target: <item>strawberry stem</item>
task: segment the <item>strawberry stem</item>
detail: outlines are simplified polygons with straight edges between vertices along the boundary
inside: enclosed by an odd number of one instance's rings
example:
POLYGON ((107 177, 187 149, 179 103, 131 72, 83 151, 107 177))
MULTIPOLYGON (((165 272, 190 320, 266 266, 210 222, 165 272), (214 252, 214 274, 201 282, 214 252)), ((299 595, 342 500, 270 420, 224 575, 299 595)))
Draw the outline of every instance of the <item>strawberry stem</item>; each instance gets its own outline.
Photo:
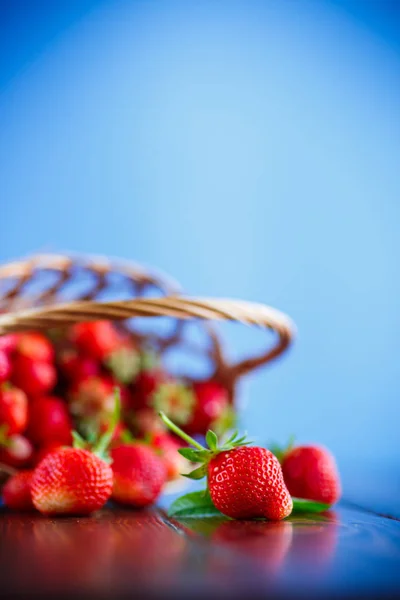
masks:
POLYGON ((120 411, 121 403, 120 392, 120 388, 116 386, 114 389, 115 403, 114 410, 110 421, 107 429, 103 435, 101 436, 93 450, 94 453, 101 456, 105 455, 106 452, 111 441, 120 418, 120 411))
POLYGON ((161 410, 158 414, 168 428, 180 437, 189 444, 193 446, 202 451, 206 450, 206 448, 197 442, 190 436, 187 434, 170 420, 161 410))

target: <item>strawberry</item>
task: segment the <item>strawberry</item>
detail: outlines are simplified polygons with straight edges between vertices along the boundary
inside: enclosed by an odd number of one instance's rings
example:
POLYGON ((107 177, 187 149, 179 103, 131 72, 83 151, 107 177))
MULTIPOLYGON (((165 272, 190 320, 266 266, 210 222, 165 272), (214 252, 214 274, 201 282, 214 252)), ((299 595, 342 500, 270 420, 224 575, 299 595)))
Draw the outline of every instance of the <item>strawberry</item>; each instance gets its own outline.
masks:
POLYGON ((23 432, 27 426, 28 414, 28 401, 24 392, 18 388, 12 387, 7 384, 0 387, 0 426, 5 432, 9 436, 14 434, 23 432))
POLYGON ((27 425, 28 415, 28 401, 25 393, 21 390, 8 384, 5 384, 0 387, 0 427, 5 431, 8 436, 16 433, 20 433, 24 431, 27 425))
POLYGON ((131 384, 133 380, 137 375, 139 371, 141 362, 139 353, 130 340, 122 340, 120 344, 108 354, 104 357, 103 361, 112 374, 116 381, 126 385, 131 384))
POLYGON ((144 408, 138 410, 131 414, 131 424, 134 430, 138 437, 143 436, 150 434, 155 434, 165 432, 165 427, 159 416, 155 413, 153 409, 149 408, 144 408))
MULTIPOLYGON (((191 434, 205 434, 209 428, 219 429, 218 422, 222 422, 231 412, 229 405, 228 395, 226 389, 215 381, 210 380, 208 381, 201 381, 193 383, 193 390, 195 397, 195 406, 190 420, 185 426, 185 430, 191 434)), ((226 426, 222 426, 222 429, 227 429, 229 425, 234 424, 227 421, 226 426)))
POLYGON ((7 381, 10 377, 12 369, 11 362, 11 361, 8 354, 4 350, 0 350, 0 383, 7 381))
POLYGON ((100 365, 98 361, 91 357, 82 355, 74 348, 64 348, 59 353, 57 362, 64 377, 69 381, 74 382, 98 375, 100 374, 100 365))
POLYGON ((28 470, 24 470, 17 473, 9 478, 3 488, 3 496, 4 504, 9 508, 13 510, 24 511, 29 511, 34 509, 31 496, 31 489, 32 471, 28 470))
POLYGON ((80 352, 93 358, 101 361, 117 348, 121 342, 121 336, 110 321, 93 321, 91 322, 79 323, 72 326, 69 332, 69 338, 72 342, 77 347, 80 352))
POLYGON ((17 334, 9 334, 1 336, 0 337, 0 351, 4 352, 9 356, 11 356, 14 351, 16 347, 17 341, 17 334))
POLYGON ((195 403, 195 398, 191 390, 181 382, 173 380, 168 381, 168 382, 161 384, 153 394, 151 400, 151 404, 157 412, 162 411, 177 423, 184 425, 191 421, 195 403))
POLYGON ((259 447, 247 447, 248 443, 235 433, 219 448, 216 433, 210 430, 206 434, 207 449, 194 440, 162 414, 162 419, 171 430, 196 449, 186 448, 179 449, 180 454, 186 458, 195 462, 200 462, 201 466, 191 472, 188 476, 193 479, 200 479, 207 475, 209 492, 213 504, 221 513, 232 518, 246 519, 263 517, 269 520, 276 521, 283 519, 291 513, 293 505, 290 495, 285 485, 281 468, 278 460, 269 450, 259 447))
POLYGON ((325 447, 311 445, 296 447, 283 454, 281 463, 285 482, 289 490, 292 495, 320 502, 331 505, 339 500, 341 493, 341 484, 335 460, 333 456, 325 447))
POLYGON ((138 374, 133 385, 133 402, 135 410, 151 407, 153 395, 161 385, 167 382, 169 378, 165 372, 164 372, 158 365, 148 369, 144 369, 138 374))
POLYGON ((47 454, 34 470, 31 487, 32 499, 35 508, 45 515, 71 514, 76 515, 87 515, 102 508, 111 495, 113 487, 113 472, 107 461, 106 452, 119 418, 120 404, 118 390, 116 390, 115 409, 109 428, 97 441, 92 451, 87 448, 88 444, 75 432, 74 437, 74 447, 57 449, 47 454))
POLYGON ((35 398, 31 403, 29 413, 28 435, 33 442, 38 445, 44 445, 53 442, 57 442, 62 445, 69 445, 72 441, 71 433, 72 429, 72 423, 65 402, 58 398, 53 396, 35 398))
POLYGON ((114 388, 114 384, 111 378, 104 376, 96 376, 80 380, 75 382, 68 393, 70 409, 73 414, 83 418, 98 419, 102 417, 106 419, 112 414, 115 405, 114 388))
POLYGON ((21 333, 17 335, 16 346, 15 351, 18 356, 22 356, 40 362, 50 363, 54 361, 54 349, 50 341, 43 335, 37 332, 21 333))
POLYGON ((13 467, 18 468, 25 467, 31 463, 34 453, 34 449, 32 444, 29 439, 19 434, 14 434, 7 438, 3 435, 0 436, 0 462, 13 467))
POLYGON ((57 377, 55 367, 46 361, 40 361, 30 357, 21 355, 17 355, 13 363, 11 380, 14 384, 25 392, 28 396, 33 397, 39 396, 50 392, 55 386, 57 377))
POLYGON ((35 508, 45 515, 67 514, 86 515, 100 509, 107 501, 111 494, 113 482, 113 475, 110 466, 103 460, 90 451, 78 448, 61 448, 50 453, 41 461, 34 471, 32 479, 32 500, 35 508))
POLYGON ((182 442, 165 432, 153 434, 150 440, 150 445, 159 453, 163 460, 166 468, 166 476, 168 481, 176 479, 185 468, 187 463, 186 459, 181 456, 178 451, 182 446, 182 442))
POLYGON ((111 452, 114 481, 112 496, 113 500, 123 504, 131 505, 137 507, 144 507, 153 503, 157 498, 161 492, 166 478, 166 470, 163 460, 146 444, 138 442, 131 444, 124 444, 114 448, 111 452))

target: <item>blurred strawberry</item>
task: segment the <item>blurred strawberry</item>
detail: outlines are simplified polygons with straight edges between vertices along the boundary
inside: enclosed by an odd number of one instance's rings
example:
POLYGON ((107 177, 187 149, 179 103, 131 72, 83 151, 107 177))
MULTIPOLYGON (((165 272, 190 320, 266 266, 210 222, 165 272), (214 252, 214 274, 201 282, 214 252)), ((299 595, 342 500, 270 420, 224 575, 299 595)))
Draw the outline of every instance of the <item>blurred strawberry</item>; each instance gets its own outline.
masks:
POLYGON ((120 346, 121 340, 121 336, 111 322, 107 321, 93 321, 91 322, 79 323, 72 326, 69 332, 69 338, 76 346, 81 353, 90 356, 95 359, 101 361, 111 354, 114 350, 120 346))
POLYGON ((2 489, 4 503, 9 509, 21 511, 27 511, 34 510, 34 508, 31 497, 31 480, 33 471, 25 470, 17 473, 9 478, 4 486, 3 491, 2 489))
MULTIPOLYGON (((110 446, 114 447, 128 441, 133 441, 134 438, 123 422, 119 421, 114 430, 111 440, 110 446)), ((100 425, 99 432, 100 434, 104 434, 107 430, 109 426, 109 422, 104 422, 100 425)))
POLYGON ((40 446, 53 442, 57 442, 63 445, 70 445, 72 442, 72 423, 65 403, 59 398, 52 396, 37 398, 30 403, 29 417, 28 434, 33 442, 40 446))
POLYGON ((0 388, 0 426, 7 436, 23 432, 27 426, 28 416, 28 401, 25 393, 21 390, 8 384, 3 384, 0 388))
POLYGON ((194 394, 187 386, 180 382, 172 380, 159 386, 152 396, 152 404, 156 412, 162 411, 177 424, 184 425, 193 420, 193 412, 196 400, 194 394))
POLYGON ((140 358, 141 362, 141 369, 134 382, 132 387, 133 399, 133 407, 137 410, 152 407, 154 393, 158 390, 160 386, 166 383, 170 380, 170 376, 166 373, 155 357, 151 354, 143 353, 140 358))
POLYGON ((114 379, 118 382, 126 385, 131 384, 134 379, 137 375, 139 371, 141 362, 139 353, 130 340, 123 340, 121 344, 104 357, 104 363, 111 372, 114 379))
POLYGON ((139 508, 152 504, 160 494, 166 478, 166 471, 164 463, 160 457, 147 445, 139 442, 132 444, 125 444, 117 447, 111 451, 112 463, 112 467, 114 479, 112 499, 120 503, 134 506, 139 508))
POLYGON ((0 336, 0 351, 4 352, 9 356, 11 355, 16 347, 17 341, 17 334, 8 334, 6 335, 0 336))
POLYGON ((10 377, 12 369, 11 362, 10 358, 6 351, 0 349, 0 383, 7 381, 10 377))
POLYGON ((43 334, 36 332, 30 332, 17 335, 15 351, 17 355, 32 359, 39 362, 45 362, 50 363, 54 361, 54 349, 51 343, 43 334))
POLYGON ((188 464, 187 460, 179 454, 178 450, 184 446, 184 443, 171 435, 167 433, 155 433, 150 439, 150 444, 154 449, 155 451, 159 453, 165 465, 167 474, 167 479, 168 481, 176 479, 185 469, 188 464))
POLYGON ((14 434, 7 438, 4 434, 0 434, 0 462, 16 468, 26 467, 31 463, 34 453, 34 449, 32 443, 25 436, 18 434, 14 434))
POLYGON ((75 348, 64 348, 59 353, 57 361, 61 371, 65 378, 72 382, 99 375, 100 371, 100 365, 98 361, 91 357, 80 354, 75 348))
POLYGON ((225 388, 213 380, 201 381, 193 383, 193 391, 195 398, 195 406, 190 421, 186 423, 185 430, 192 434, 204 434, 211 428, 219 433, 230 428, 233 424, 233 412, 229 405, 228 395, 225 388))
POLYGON ((94 419, 100 421, 106 420, 113 412, 115 405, 114 389, 115 385, 112 379, 108 376, 94 376, 74 382, 70 390, 68 395, 71 413, 78 417, 83 418, 94 419))
POLYGON ((166 428, 161 420, 154 410, 150 408, 143 408, 131 413, 130 417, 130 423, 138 437, 144 436, 147 434, 155 434, 165 432, 166 428))
POLYGON ((54 388, 57 378, 55 367, 46 361, 40 361, 30 357, 22 355, 17 355, 13 363, 11 380, 16 386, 24 391, 28 396, 35 397, 40 396, 49 392, 54 388))

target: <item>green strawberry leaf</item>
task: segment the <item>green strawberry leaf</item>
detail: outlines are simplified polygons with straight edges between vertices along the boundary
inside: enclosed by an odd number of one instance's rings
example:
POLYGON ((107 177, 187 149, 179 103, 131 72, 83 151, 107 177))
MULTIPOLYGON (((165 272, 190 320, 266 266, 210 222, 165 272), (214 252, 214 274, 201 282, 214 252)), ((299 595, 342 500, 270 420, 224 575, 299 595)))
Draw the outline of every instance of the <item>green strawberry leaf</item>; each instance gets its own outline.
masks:
POLYGON ((204 457, 204 452, 190 448, 181 448, 177 450, 183 457, 193 462, 201 462, 204 457))
POLYGON ((218 517, 226 518, 221 512, 216 509, 207 490, 203 491, 198 491, 189 493, 179 498, 173 502, 168 511, 168 516, 178 518, 186 519, 195 518, 218 517))
POLYGON ((206 439, 205 437, 208 446, 211 450, 216 451, 218 446, 218 440, 217 436, 214 431, 210 430, 208 430, 206 434, 206 439))
POLYGON ((208 465, 204 464, 203 465, 187 474, 182 474, 183 476, 188 478, 190 479, 197 480, 201 479, 206 476, 207 472, 207 466, 208 465))
POLYGON ((319 513, 327 511, 331 506, 328 504, 322 503, 311 500, 299 498, 292 497, 293 505, 293 513, 319 513))

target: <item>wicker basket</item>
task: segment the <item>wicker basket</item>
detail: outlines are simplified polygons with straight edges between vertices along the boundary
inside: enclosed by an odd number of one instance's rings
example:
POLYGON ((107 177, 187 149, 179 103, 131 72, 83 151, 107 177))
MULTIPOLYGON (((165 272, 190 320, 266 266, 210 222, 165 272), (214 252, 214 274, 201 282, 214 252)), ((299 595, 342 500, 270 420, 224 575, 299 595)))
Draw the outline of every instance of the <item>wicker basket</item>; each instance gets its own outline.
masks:
POLYGON ((179 285, 166 276, 126 262, 95 257, 79 257, 60 255, 38 255, 25 260, 8 263, 0 267, 0 335, 27 330, 39 330, 55 328, 79 322, 103 319, 113 320, 140 344, 150 343, 157 353, 164 354, 173 348, 179 347, 188 352, 195 353, 211 360, 212 376, 224 386, 233 402, 239 379, 253 370, 266 364, 279 356, 289 347, 294 335, 294 325, 286 315, 265 305, 237 300, 198 298, 189 298, 182 295, 179 285), (276 334, 273 344, 260 354, 234 363, 227 361, 221 339, 210 322, 214 320, 236 321, 273 330, 276 334), (173 326, 166 335, 139 332, 132 317, 158 317, 170 317, 173 326), (209 343, 195 346, 186 334, 188 320, 196 320, 203 329, 209 343))

